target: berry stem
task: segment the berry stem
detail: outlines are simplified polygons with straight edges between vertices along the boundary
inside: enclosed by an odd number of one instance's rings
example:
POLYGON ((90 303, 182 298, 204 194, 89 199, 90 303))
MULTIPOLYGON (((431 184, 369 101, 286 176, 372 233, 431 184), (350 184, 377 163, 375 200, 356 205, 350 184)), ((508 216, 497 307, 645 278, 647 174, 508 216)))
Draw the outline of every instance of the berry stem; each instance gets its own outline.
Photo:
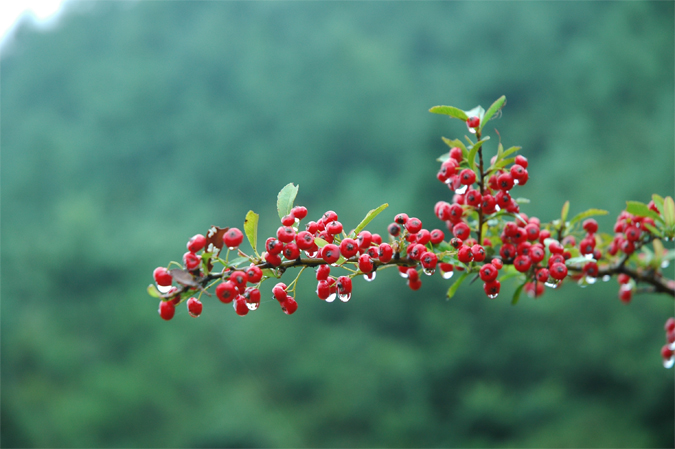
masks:
MULTIPOLYGON (((479 163, 480 183, 479 183, 481 198, 483 197, 484 193, 484 175, 485 177, 484 168, 482 150, 482 144, 481 147, 478 149, 479 163)), ((478 228, 477 232, 478 238, 478 244, 481 245, 483 244, 482 232, 483 224, 483 215, 482 206, 480 203, 477 209, 478 215, 478 228)), ((481 139, 481 132, 478 128, 476 136, 478 143, 481 139)))

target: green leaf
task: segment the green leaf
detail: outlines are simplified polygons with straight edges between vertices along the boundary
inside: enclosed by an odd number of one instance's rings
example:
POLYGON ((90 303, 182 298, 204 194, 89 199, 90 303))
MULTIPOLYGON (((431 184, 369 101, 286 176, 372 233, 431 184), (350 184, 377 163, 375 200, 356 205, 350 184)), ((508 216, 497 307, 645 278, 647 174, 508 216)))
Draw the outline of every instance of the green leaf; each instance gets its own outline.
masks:
POLYGON ((652 244, 654 248, 654 253, 657 258, 662 259, 666 253, 666 251, 662 243, 659 239, 654 239, 652 243, 652 244))
POLYGON ((662 216, 663 212, 664 198, 660 196, 657 194, 652 194, 652 199, 655 205, 659 211, 662 216))
POLYGON ((524 198, 520 197, 514 200, 518 204, 529 204, 530 202, 531 201, 527 198, 524 198))
POLYGON ((670 228, 675 225, 675 203, 672 197, 669 196, 664 199, 663 210, 663 219, 667 227, 670 228))
MULTIPOLYGON (((489 140, 489 136, 486 136, 485 138, 475 143, 472 147, 468 155, 468 159, 469 167, 474 171, 476 171, 475 160, 476 155, 478 151, 481 147, 483 143, 489 140)), ((480 177, 480 174, 477 175, 480 177)))
POLYGON ((293 206, 296 197, 298 192, 299 186, 296 186, 290 183, 279 192, 277 200, 277 208, 280 219, 289 214, 293 206))
POLYGON ((162 296, 154 284, 150 284, 147 288, 147 291, 150 296, 156 298, 161 298, 162 296))
POLYGON ((510 158, 506 159, 503 159, 499 161, 497 161, 489 168, 488 172, 496 171, 497 170, 515 162, 515 158, 510 158))
POLYGON ((569 266, 577 264, 591 262, 595 262, 596 260, 592 258, 586 258, 585 256, 581 256, 579 257, 574 257, 566 260, 565 263, 568 267, 569 266))
POLYGON ((479 124, 480 127, 480 123, 483 123, 483 119, 485 115, 485 111, 480 105, 468 111, 464 111, 468 118, 469 117, 478 117, 480 121, 479 124))
POLYGON ((360 232, 379 214, 388 207, 388 203, 385 203, 377 208, 369 211, 364 218, 350 235, 352 238, 360 232))
POLYGON ((609 211, 598 209, 592 208, 580 213, 576 215, 570 220, 569 225, 571 227, 576 223, 582 220, 591 216, 607 215, 609 211))
POLYGON ((518 302, 521 294, 524 287, 527 282, 523 282, 515 291, 511 302, 511 305, 516 305, 518 302))
POLYGON ((646 223, 642 222, 644 223, 641 223, 641 226, 645 227, 650 233, 654 235, 659 237, 663 237, 663 235, 661 231, 655 227, 650 224, 646 223))
POLYGON ((503 152, 501 158, 506 158, 512 154, 523 148, 518 146, 513 146, 503 152))
POLYGON ((251 210, 247 213, 244 224, 244 229, 248 240, 256 255, 258 254, 257 249, 257 241, 258 227, 259 215, 251 210))
POLYGON ((505 96, 502 96, 494 102, 488 109, 486 113, 485 111, 484 117, 481 121, 480 129, 482 130, 484 124, 488 122, 493 116, 496 113, 506 104, 506 100, 505 96))
POLYGON ((280 278, 281 276, 274 270, 267 268, 262 270, 263 275, 269 278, 273 278, 272 277, 276 278, 280 278))
POLYGON ((241 265, 242 263, 247 262, 250 260, 246 257, 239 257, 229 262, 229 266, 231 267, 235 267, 235 268, 241 265))
POLYGON ((649 209, 648 205, 637 201, 627 201, 626 204, 627 204, 626 211, 634 215, 645 217, 650 217, 656 222, 663 222, 663 218, 659 215, 653 211, 649 209))
POLYGON ((329 243, 321 238, 317 237, 316 237, 314 241, 319 248, 321 248, 327 245, 329 243))
POLYGON ((465 121, 469 118, 464 111, 454 107, 450 106, 434 106, 428 111, 432 113, 447 115, 453 118, 456 118, 465 121))
POLYGON ((498 151, 496 161, 501 160, 503 156, 503 152, 504 152, 503 146, 501 142, 499 142, 498 147, 498 151))
POLYGON ((450 157, 449 152, 445 152, 447 153, 444 153, 436 159, 437 161, 442 163, 448 160, 449 160, 450 157))
POLYGON ((566 222, 569 210, 569 201, 566 201, 563 206, 561 212, 561 220, 563 223, 566 222))
POLYGON ((450 287, 447 292, 447 299, 451 299, 455 294, 458 288, 468 275, 469 273, 465 271, 460 275, 457 279, 450 287))

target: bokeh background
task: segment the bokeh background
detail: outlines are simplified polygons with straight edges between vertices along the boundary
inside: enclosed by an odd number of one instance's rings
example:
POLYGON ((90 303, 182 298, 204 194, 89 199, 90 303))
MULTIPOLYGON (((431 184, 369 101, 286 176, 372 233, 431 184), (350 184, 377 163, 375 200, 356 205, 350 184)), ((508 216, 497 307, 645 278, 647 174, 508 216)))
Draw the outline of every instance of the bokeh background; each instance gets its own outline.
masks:
MULTIPOLYGON (((181 258, 188 238, 212 225, 241 226, 249 208, 261 214, 261 238, 278 227, 275 203, 277 191, 290 181, 301 185, 297 203, 307 206, 313 219, 332 208, 349 229, 369 210, 387 201, 391 206, 369 228, 383 233, 396 212, 420 217, 428 228, 443 226, 433 216, 433 204, 451 193, 435 179, 437 156, 447 149, 439 137, 462 137, 467 130, 460 122, 426 112, 432 105, 451 104, 466 110, 507 95, 503 117, 491 123, 506 146, 521 145, 530 162, 530 182, 516 193, 533 201, 521 210, 546 222, 558 217, 562 203, 569 198, 573 214, 595 206, 611 212, 598 220, 607 231, 627 200, 649 201, 651 193, 674 194, 674 3, 670 2, 115 2, 69 2, 56 28, 44 31, 25 20, 1 51, 2 443, 3 447, 674 447, 674 376, 660 365, 664 321, 674 313, 671 297, 640 295, 627 307, 618 300, 615 280, 582 289, 570 284, 537 300, 524 297, 516 307, 509 305, 514 286, 507 282, 497 300, 487 300, 479 284, 465 285, 451 302, 443 297, 450 282, 434 275, 415 293, 393 271, 386 270, 372 283, 356 280, 351 302, 326 304, 315 298, 312 275, 301 278, 296 315, 284 316, 274 300, 265 299, 259 310, 242 318, 213 298, 205 298, 203 316, 193 320, 181 306, 171 323, 157 317, 157 301, 145 293, 155 267, 181 258)), ((270 298, 271 281, 263 286, 263 297, 270 298)))

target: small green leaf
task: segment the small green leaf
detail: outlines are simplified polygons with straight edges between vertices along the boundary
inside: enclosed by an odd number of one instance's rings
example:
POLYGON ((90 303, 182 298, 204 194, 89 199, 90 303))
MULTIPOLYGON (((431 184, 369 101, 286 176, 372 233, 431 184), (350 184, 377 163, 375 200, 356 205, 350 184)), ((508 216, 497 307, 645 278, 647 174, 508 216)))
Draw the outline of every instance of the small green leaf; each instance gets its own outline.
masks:
POLYGON ((319 248, 322 248, 328 244, 329 243, 321 238, 317 237, 316 237, 314 241, 319 248))
POLYGON ((585 256, 581 256, 579 257, 574 257, 566 260, 565 263, 568 266, 574 265, 582 263, 593 262, 597 261, 596 260, 592 258, 586 258, 585 256))
POLYGON ((566 201, 563 206, 561 212, 561 221, 564 223, 567 219, 568 214, 569 210, 569 201, 566 201))
POLYGON ((488 172, 496 171, 497 170, 515 162, 515 158, 510 158, 506 159, 503 159, 499 161, 497 161, 489 168, 488 172))
POLYGON ((652 218, 656 222, 663 222, 663 218, 659 215, 650 209, 646 204, 636 201, 627 201, 626 204, 627 204, 626 211, 631 214, 644 217, 648 217, 652 218))
POLYGON ((496 113, 506 104, 506 100, 505 96, 502 96, 494 102, 488 109, 486 113, 485 111, 484 117, 481 121, 480 129, 482 129, 485 123, 487 123, 493 116, 496 113))
POLYGON ((147 288, 147 291, 150 296, 156 298, 161 298, 162 296, 154 284, 150 284, 147 288))
POLYGON ((511 305, 516 305, 518 302, 521 294, 524 287, 527 282, 523 282, 515 291, 511 302, 511 305))
POLYGON ((267 268, 266 269, 262 269, 262 271, 263 275, 269 278, 273 278, 272 277, 276 278, 280 278, 281 276, 274 270, 267 268))
POLYGON ((280 219, 289 214, 293 206, 296 197, 298 192, 299 186, 296 186, 290 183, 279 192, 277 200, 277 208, 280 219))
POLYGON ((650 233, 654 235, 659 237, 663 237, 663 235, 661 231, 655 227, 648 223, 643 223, 645 222, 641 223, 641 226, 645 227, 650 233))
POLYGON ((654 239, 652 243, 654 248, 654 253, 657 258, 661 259, 665 256, 666 251, 662 243, 659 239, 654 239))
POLYGON ((388 202, 375 209, 369 211, 364 218, 350 235, 352 238, 360 232, 379 214, 388 207, 388 202))
POLYGON ((663 212, 664 198, 660 196, 657 194, 652 194, 652 199, 655 205, 659 211, 662 216, 663 212))
POLYGON ((246 257, 239 257, 229 262, 229 266, 231 267, 235 267, 235 268, 241 265, 242 263, 247 262, 250 260, 246 257))
POLYGON ((669 196, 664 199, 663 210, 663 219, 667 227, 670 228, 675 225, 675 203, 672 197, 669 196))
POLYGON ((571 219, 569 223, 570 227, 576 223, 582 220, 591 216, 607 215, 609 211, 598 209, 593 209, 589 209, 576 215, 571 219))
POLYGON ((501 142, 499 142, 498 147, 498 151, 496 161, 497 159, 497 161, 502 159, 504 150, 501 142))
POLYGON ((244 229, 248 240, 256 255, 258 254, 257 249, 257 239, 258 227, 259 215, 251 210, 247 213, 244 224, 244 229))
POLYGON ((475 143, 472 147, 468 155, 468 159, 469 167, 474 171, 476 171, 475 158, 478 151, 481 147, 483 143, 489 140, 489 136, 486 136, 485 138, 475 143))
POLYGON ((527 198, 524 198, 520 197, 514 200, 518 204, 529 204, 530 202, 531 201, 527 198))
POLYGON ((512 154, 520 150, 522 148, 518 146, 513 146, 503 152, 501 158, 506 158, 510 156, 512 154))
POLYGON ((447 299, 451 299, 455 294, 458 288, 468 275, 469 273, 465 271, 460 275, 457 279, 450 287, 447 292, 447 299))
POLYGON ((449 160, 450 157, 449 152, 445 152, 447 153, 444 153, 436 159, 437 161, 442 163, 448 160, 449 160))
POLYGON ((464 111, 454 107, 450 106, 434 106, 428 111, 432 113, 447 115, 453 118, 456 118, 465 121, 469 118, 464 111))

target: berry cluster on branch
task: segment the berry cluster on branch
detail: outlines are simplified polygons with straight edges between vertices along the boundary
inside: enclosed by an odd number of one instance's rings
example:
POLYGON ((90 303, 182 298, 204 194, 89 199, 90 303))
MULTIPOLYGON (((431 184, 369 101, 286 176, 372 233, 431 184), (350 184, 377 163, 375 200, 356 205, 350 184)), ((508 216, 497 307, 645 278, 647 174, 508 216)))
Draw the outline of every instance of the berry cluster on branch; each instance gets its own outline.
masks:
MULTIPOLYGON (((222 303, 231 303, 237 315, 245 315, 261 306, 261 283, 269 279, 280 279, 290 267, 301 269, 289 285, 278 281, 271 291, 283 312, 290 315, 298 309, 295 293, 300 275, 308 268, 316 268, 317 297, 326 302, 351 300, 354 277, 362 276, 368 281, 374 280, 378 270, 396 266, 410 289, 417 290, 422 286, 421 273, 430 276, 438 270, 444 279, 450 279, 456 271, 460 273, 446 292, 449 299, 467 278, 481 279, 486 296, 493 299, 499 295, 502 281, 513 278, 518 284, 511 302, 516 305, 523 291, 537 299, 549 288, 556 289, 564 283, 575 282, 582 287, 617 276, 620 300, 628 304, 635 293, 656 292, 675 297, 675 281, 664 277, 663 270, 675 256, 675 250, 665 248, 663 243, 675 239, 675 204, 672 198, 654 195, 648 204, 630 201, 617 218, 613 235, 599 232, 598 223, 589 217, 608 214, 605 210, 591 209, 568 219, 569 201, 563 205, 560 218, 544 223, 538 217, 528 217, 519 208, 530 201, 512 196, 516 187, 525 185, 529 179, 527 158, 517 154, 521 147, 504 148, 500 140, 488 164, 484 158, 484 145, 491 139, 483 134, 483 126, 506 105, 503 95, 486 110, 479 106, 467 112, 451 106, 435 106, 429 111, 464 121, 471 136, 464 140, 442 138, 449 148, 439 159, 440 167, 436 177, 452 191, 451 202, 439 201, 434 207, 435 214, 447 231, 425 228, 420 220, 405 213, 396 214, 383 237, 364 228, 389 205, 385 204, 370 211, 354 229, 347 233, 336 212, 327 210, 315 221, 302 222, 309 216, 306 207, 293 205, 299 188, 291 183, 278 192, 277 207, 281 224, 275 235, 266 239, 262 253, 258 252, 258 215, 251 210, 246 217, 243 229, 212 226, 205 235, 198 234, 189 239, 182 263, 174 262, 154 270, 155 283, 148 287, 149 295, 160 299, 159 314, 166 321, 174 317, 176 306, 185 301, 190 315, 197 318, 203 311, 202 297, 215 285, 216 296, 222 303), (240 248, 246 235, 253 253, 247 254, 240 248)), ((666 325, 668 344, 661 350, 665 366, 672 366, 675 359, 675 321, 671 318, 666 325)))

